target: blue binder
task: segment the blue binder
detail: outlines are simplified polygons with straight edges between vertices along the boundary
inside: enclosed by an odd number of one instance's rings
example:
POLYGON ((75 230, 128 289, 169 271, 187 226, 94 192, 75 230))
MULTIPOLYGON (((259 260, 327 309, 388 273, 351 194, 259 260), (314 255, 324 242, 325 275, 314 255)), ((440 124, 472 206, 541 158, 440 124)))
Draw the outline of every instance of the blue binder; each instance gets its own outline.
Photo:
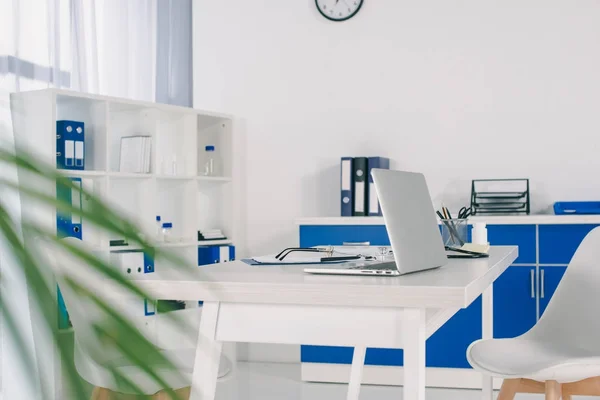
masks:
POLYGON ((353 206, 352 178, 353 164, 353 157, 341 157, 341 216, 352 216, 353 206))
POLYGON ((390 164, 390 160, 388 158, 380 157, 369 157, 368 162, 369 189, 368 191, 369 195, 368 208, 368 216, 382 216, 381 208, 378 200, 376 191, 371 173, 372 168, 385 169, 389 169, 390 164))
MULTIPOLYGON (((80 216, 75 215, 57 210, 57 234, 58 238, 71 237, 82 239, 82 220, 80 216)), ((58 199, 73 205, 77 207, 81 208, 82 204, 81 192, 74 190, 70 187, 57 182, 56 191, 58 199)), ((58 325, 59 329, 66 329, 72 327, 70 319, 63 297, 57 285, 58 311, 58 325)), ((69 178, 80 190, 82 182, 81 178, 69 178)))
MULTIPOLYGON (((231 245, 226 245, 222 246, 216 245, 210 246, 198 246, 198 265, 200 266, 219 263, 227 262, 235 260, 235 246, 231 245)), ((202 305, 204 301, 199 301, 198 304, 202 305)))
POLYGON ((84 123, 79 121, 64 120, 56 121, 56 152, 57 168, 62 169, 85 170, 85 138, 84 123))
MULTIPOLYGON (((57 233, 59 238, 70 237, 75 237, 81 240, 82 238, 82 220, 80 216, 70 214, 72 213, 57 210, 57 233)), ((70 187, 57 182, 56 190, 58 199, 81 209, 82 203, 81 191, 74 190, 70 187)), ((68 178, 81 190, 82 181, 81 178, 68 178)))
POLYGON ((227 245, 223 246, 215 245, 210 246, 198 246, 198 266, 220 263, 221 262, 235 261, 235 247, 231 245, 227 245))

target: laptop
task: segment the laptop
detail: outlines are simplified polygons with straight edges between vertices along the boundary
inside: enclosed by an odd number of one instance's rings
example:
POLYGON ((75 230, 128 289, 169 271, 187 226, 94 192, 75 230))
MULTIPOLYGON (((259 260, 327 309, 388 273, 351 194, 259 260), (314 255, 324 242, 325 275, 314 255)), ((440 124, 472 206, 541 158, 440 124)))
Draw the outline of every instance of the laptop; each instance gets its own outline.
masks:
POLYGON ((431 199, 424 175, 419 173, 379 169, 372 169, 372 175, 393 253, 394 261, 359 261, 332 266, 303 269, 307 273, 318 274, 392 276, 396 276, 440 267, 446 264, 448 260, 431 199))

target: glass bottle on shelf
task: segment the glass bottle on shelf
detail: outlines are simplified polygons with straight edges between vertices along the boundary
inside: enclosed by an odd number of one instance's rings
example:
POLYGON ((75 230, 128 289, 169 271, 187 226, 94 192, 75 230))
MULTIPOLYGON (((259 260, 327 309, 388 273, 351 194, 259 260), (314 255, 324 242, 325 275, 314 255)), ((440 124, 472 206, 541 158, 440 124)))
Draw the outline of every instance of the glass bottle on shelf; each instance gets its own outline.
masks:
POLYGON ((156 218, 156 240, 158 241, 162 241, 162 226, 161 217, 157 215, 156 218))
POLYGON ((204 175, 207 176, 212 176, 216 174, 215 157, 215 147, 216 146, 212 145, 205 146, 206 159, 204 175))
POLYGON ((163 223, 162 226, 162 236, 164 241, 167 242, 171 242, 172 240, 172 223, 163 223))

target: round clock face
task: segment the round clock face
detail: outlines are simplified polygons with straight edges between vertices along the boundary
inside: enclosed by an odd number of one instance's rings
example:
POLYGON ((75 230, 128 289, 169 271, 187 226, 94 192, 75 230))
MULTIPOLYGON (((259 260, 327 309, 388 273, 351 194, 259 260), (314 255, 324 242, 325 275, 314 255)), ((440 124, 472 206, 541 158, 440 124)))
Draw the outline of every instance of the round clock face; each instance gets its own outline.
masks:
POLYGON ((354 16, 362 6, 363 0, 315 0, 317 8, 324 17, 333 21, 344 21, 354 16))

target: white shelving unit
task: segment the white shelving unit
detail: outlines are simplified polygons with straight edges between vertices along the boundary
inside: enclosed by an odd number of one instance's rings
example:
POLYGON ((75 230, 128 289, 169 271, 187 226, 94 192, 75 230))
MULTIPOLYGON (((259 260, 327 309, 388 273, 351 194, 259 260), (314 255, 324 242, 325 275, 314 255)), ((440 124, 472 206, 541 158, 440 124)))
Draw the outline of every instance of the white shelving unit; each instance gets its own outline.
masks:
MULTIPOLYGON (((26 150, 48 165, 56 166, 56 121, 65 119, 83 121, 85 125, 85 171, 64 170, 65 176, 81 178, 84 187, 104 199, 138 225, 146 238, 153 238, 156 233, 156 216, 160 215, 163 222, 173 222, 172 235, 176 241, 156 245, 176 252, 192 265, 197 265, 197 246, 209 244, 217 245, 234 244, 241 240, 238 226, 240 205, 235 203, 237 182, 234 170, 234 120, 232 116, 182 107, 85 94, 57 89, 49 89, 10 95, 17 150, 26 150), (122 137, 142 134, 152 137, 151 170, 146 174, 119 172, 120 141, 122 137), (205 145, 216 146, 217 176, 204 176, 205 145), (228 239, 221 241, 197 241, 197 230, 220 228, 228 239)), ((135 249, 135 246, 115 247, 109 245, 111 239, 117 239, 97 230, 83 219, 82 224, 82 239, 102 251, 135 249)), ((42 224, 48 229, 56 232, 56 210, 22 202, 23 215, 42 224)), ((40 181, 39 185, 48 193, 56 194, 56 185, 40 181)), ((173 267, 157 259, 154 268, 157 273, 173 267)))

